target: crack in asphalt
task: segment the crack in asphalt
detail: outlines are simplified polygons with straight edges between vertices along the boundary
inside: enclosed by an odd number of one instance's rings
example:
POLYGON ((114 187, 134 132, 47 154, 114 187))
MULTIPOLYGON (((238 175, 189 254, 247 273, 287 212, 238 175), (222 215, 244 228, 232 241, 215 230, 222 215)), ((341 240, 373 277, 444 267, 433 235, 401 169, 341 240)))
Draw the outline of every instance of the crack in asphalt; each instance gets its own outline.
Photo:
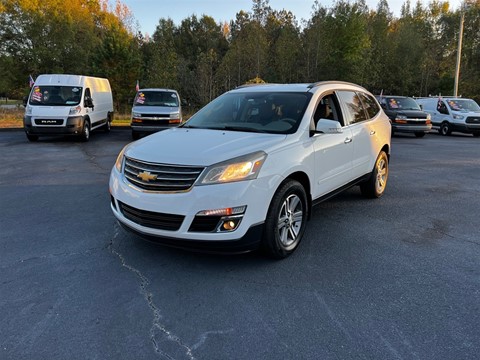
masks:
POLYGON ((122 266, 124 267, 134 274, 140 281, 140 291, 147 303, 153 314, 152 326, 150 330, 150 339, 156 353, 170 360, 176 359, 161 349, 159 345, 159 342, 165 339, 168 341, 172 342, 181 347, 185 351, 185 355, 191 360, 195 359, 192 353, 192 349, 182 342, 180 338, 169 331, 161 322, 162 315, 160 309, 154 304, 153 295, 148 289, 150 282, 146 276, 141 273, 141 271, 126 263, 124 256, 121 253, 114 249, 114 240, 119 236, 119 224, 114 224, 114 233, 109 245, 108 246, 109 251, 120 259, 122 266))
POLYGON ((101 166, 101 164, 96 161, 96 156, 93 154, 89 153, 85 146, 81 144, 77 144, 77 145, 82 152, 86 155, 89 163, 90 163, 96 168, 102 171, 106 171, 108 175, 108 173, 110 170, 110 168, 105 168, 101 166))

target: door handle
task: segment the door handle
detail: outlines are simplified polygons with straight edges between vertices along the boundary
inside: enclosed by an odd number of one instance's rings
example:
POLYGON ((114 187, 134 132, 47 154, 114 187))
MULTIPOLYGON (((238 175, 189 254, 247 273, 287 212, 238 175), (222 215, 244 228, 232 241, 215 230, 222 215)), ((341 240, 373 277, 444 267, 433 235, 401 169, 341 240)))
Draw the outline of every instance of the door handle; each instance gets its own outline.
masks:
POLYGON ((351 137, 347 137, 344 141, 345 144, 352 142, 352 138, 351 137))
POLYGON ((373 129, 371 132, 370 130, 370 135, 375 135, 376 133, 373 129))

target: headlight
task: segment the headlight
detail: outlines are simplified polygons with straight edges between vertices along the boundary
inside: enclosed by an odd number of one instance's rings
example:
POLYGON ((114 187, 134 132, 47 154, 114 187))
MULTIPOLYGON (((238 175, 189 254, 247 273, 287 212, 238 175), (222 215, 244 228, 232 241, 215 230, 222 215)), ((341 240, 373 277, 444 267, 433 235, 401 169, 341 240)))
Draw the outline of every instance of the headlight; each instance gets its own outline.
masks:
POLYGON ((464 116, 460 115, 455 115, 454 113, 453 118, 459 120, 464 119, 464 116))
POLYGON ((178 112, 174 113, 171 113, 170 116, 171 119, 179 119, 180 117, 180 113, 178 112))
POLYGON ((26 113, 24 114, 28 115, 31 115, 32 113, 32 107, 31 107, 27 105, 26 109, 26 113))
POLYGON ((125 152, 127 146, 125 146, 121 151, 117 157, 115 164, 115 167, 119 173, 120 171, 121 173, 122 169, 124 156, 124 152, 125 152))
POLYGON ((197 182, 197 185, 204 185, 224 183, 248 180, 257 178, 260 170, 267 156, 268 155, 262 151, 261 151, 239 157, 220 163, 211 166, 206 169, 203 176, 201 176, 197 182))
POLYGON ((432 114, 428 113, 426 118, 427 120, 431 120, 431 115, 432 114))
POLYGON ((69 113, 69 115, 75 115, 80 113, 82 109, 81 106, 74 106, 76 107, 71 107, 69 113))
POLYGON ((133 118, 137 118, 141 117, 141 113, 136 112, 132 112, 132 116, 133 118))
POLYGON ((396 119, 401 120, 406 120, 407 118, 407 116, 405 115, 398 115, 397 114, 396 119))

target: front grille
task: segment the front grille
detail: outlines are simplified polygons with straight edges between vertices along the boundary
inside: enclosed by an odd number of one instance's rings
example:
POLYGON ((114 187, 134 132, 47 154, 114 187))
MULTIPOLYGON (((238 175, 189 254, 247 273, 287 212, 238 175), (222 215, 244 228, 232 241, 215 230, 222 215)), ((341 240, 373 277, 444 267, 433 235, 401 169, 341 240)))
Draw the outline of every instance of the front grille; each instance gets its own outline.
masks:
POLYGON ((466 122, 466 123, 473 124, 480 124, 480 116, 478 117, 474 117, 470 116, 472 117, 467 117, 466 122))
POLYGON ((221 219, 221 216, 195 216, 195 217, 189 229, 189 232, 214 232, 216 229, 221 219))
POLYGON ((145 113, 140 115, 142 116, 140 117, 149 118, 165 118, 169 119, 170 118, 170 114, 149 114, 145 113))
POLYGON ((35 119, 35 124, 38 125, 63 125, 64 120, 62 119, 35 119))
POLYGON ((141 161, 126 157, 125 160, 124 175, 128 181, 142 189, 151 191, 166 192, 188 191, 193 185, 204 168, 202 167, 175 165, 152 163, 141 161))
POLYGON ((179 229, 184 219, 184 215, 169 214, 153 212, 139 209, 130 206, 118 201, 119 207, 122 214, 129 220, 138 224, 146 227, 164 230, 175 231, 179 229))

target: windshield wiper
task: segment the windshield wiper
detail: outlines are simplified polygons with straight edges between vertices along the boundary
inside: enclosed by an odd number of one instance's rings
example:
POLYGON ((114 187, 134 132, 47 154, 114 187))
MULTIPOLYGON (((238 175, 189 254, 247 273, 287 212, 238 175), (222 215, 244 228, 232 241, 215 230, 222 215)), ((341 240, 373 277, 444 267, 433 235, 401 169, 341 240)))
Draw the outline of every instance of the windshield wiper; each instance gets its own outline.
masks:
POLYGON ((267 131, 260 129, 255 129, 250 127, 236 126, 225 126, 222 128, 218 128, 221 130, 238 131, 249 132, 262 133, 266 133, 267 131))

